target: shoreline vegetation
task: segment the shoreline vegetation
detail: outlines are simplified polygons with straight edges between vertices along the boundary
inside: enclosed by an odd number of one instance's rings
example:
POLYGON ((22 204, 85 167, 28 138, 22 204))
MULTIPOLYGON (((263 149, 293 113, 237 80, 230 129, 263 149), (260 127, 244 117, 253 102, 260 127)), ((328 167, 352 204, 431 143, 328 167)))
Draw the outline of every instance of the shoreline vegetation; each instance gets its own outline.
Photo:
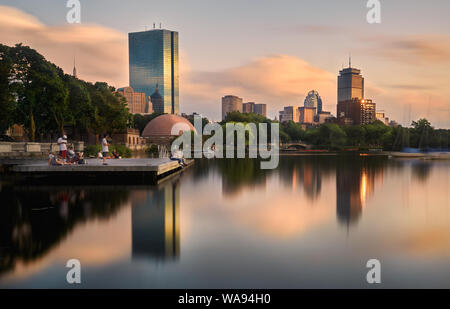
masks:
MULTIPOLYGON (((334 123, 327 123, 317 126, 312 126, 304 130, 301 125, 292 121, 280 123, 280 150, 284 151, 288 150, 282 145, 303 144, 305 152, 318 152, 322 151, 341 152, 361 151, 365 152, 388 151, 399 151, 405 148, 414 148, 423 150, 440 149, 449 149, 450 130, 446 129, 435 129, 427 119, 423 118, 412 122, 410 127, 396 126, 388 126, 380 121, 364 125, 341 125, 334 123)), ((236 111, 228 114, 222 124, 229 122, 256 123, 268 123, 275 122, 263 116, 237 112, 236 111)), ((303 149, 298 148, 299 152, 303 149)))

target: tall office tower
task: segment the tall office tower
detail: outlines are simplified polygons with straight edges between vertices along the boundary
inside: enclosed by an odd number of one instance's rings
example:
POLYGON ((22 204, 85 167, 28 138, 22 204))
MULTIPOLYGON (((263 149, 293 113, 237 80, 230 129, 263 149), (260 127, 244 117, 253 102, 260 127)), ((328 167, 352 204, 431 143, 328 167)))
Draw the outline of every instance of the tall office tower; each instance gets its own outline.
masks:
POLYGON ((155 112, 173 114, 179 114, 179 79, 178 56, 178 32, 162 29, 156 29, 148 31, 129 33, 129 72, 130 86, 137 92, 145 92, 147 100, 155 92, 158 85, 163 104, 154 106, 155 112))
POLYGON ((222 97, 222 120, 224 120, 227 114, 233 111, 237 111, 242 112, 243 104, 243 99, 236 96, 231 95, 227 95, 227 96, 222 97))
POLYGON ((253 102, 249 102, 247 103, 243 103, 243 113, 254 113, 255 107, 255 103, 253 102))
POLYGON ((254 109, 254 113, 262 116, 267 117, 267 105, 265 104, 255 104, 254 109))
POLYGON ((351 68, 351 61, 349 67, 344 69, 339 72, 340 74, 338 77, 338 102, 347 101, 354 99, 364 99, 364 79, 361 74, 360 70, 355 68, 351 68))
POLYGON ((316 114, 320 114, 322 111, 322 100, 318 92, 314 90, 313 90, 309 92, 304 101, 304 107, 311 108, 316 108, 316 114))

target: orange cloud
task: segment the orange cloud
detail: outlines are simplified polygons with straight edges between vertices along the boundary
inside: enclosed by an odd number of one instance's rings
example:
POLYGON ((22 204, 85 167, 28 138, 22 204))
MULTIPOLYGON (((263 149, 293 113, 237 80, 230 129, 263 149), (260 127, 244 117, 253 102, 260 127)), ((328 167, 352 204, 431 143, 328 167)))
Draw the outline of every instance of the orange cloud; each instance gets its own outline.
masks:
POLYGON ((11 46, 18 43, 22 43, 35 49, 42 54, 50 61, 58 65, 67 73, 71 73, 73 68, 73 59, 76 55, 76 64, 79 77, 92 82, 99 81, 105 81, 114 86, 123 86, 128 84, 128 62, 127 39, 126 34, 101 26, 90 24, 69 24, 62 26, 47 26, 34 17, 19 10, 8 6, 0 6, 0 36, 3 44, 11 46))
POLYGON ((188 109, 195 109, 201 101, 208 112, 218 115, 220 108, 220 98, 227 94, 233 94, 243 97, 244 101, 255 101, 268 104, 269 113, 275 113, 287 105, 303 105, 304 98, 308 91, 314 89, 319 91, 325 103, 334 105, 336 98, 336 78, 334 74, 315 67, 304 60, 297 57, 286 55, 273 55, 254 60, 241 66, 218 72, 187 72, 182 76, 184 97, 188 109))

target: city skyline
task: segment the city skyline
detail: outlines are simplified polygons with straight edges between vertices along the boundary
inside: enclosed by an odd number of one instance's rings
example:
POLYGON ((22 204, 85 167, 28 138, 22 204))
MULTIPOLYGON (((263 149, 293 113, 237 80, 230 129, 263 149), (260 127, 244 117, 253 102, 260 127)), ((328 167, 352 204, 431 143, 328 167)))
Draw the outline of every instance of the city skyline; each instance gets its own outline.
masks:
POLYGON ((439 1, 440 11, 418 1, 397 1, 393 3, 383 3, 382 24, 370 25, 364 20, 367 10, 364 1, 349 1, 345 3, 302 1, 287 1, 279 14, 273 15, 277 3, 269 1, 258 2, 258 12, 247 9, 253 2, 230 3, 194 1, 188 5, 178 1, 148 4, 131 0, 126 9, 114 2, 82 3, 82 25, 69 25, 65 20, 67 9, 63 4, 50 0, 38 4, 17 0, 12 8, 11 3, 0 0, 1 10, 0 33, 3 43, 9 45, 21 42, 36 49, 67 72, 72 72, 74 54, 77 60, 77 73, 80 78, 90 81, 104 80, 118 88, 128 85, 127 32, 143 31, 155 22, 180 33, 180 113, 198 111, 213 120, 220 120, 220 98, 229 93, 267 104, 267 114, 272 119, 283 106, 300 105, 309 90, 314 89, 320 93, 326 110, 336 113, 336 72, 341 69, 351 51, 355 66, 363 70, 368 81, 365 96, 376 100, 378 109, 387 111, 390 118, 404 124, 420 117, 426 117, 437 127, 448 127, 450 90, 446 86, 450 81, 448 74, 450 49, 448 34, 450 23, 446 18, 438 18, 450 4, 444 1, 439 1), (174 5, 187 12, 192 12, 196 18, 190 20, 173 12, 174 5), (219 17, 228 13, 233 8, 236 13, 230 21, 219 17), (133 12, 135 18, 114 18, 126 16, 126 12, 133 12), (240 48, 231 48, 230 42, 239 44, 240 48), (308 39, 308 48, 299 43, 308 39), (100 13, 106 5, 109 14, 100 13), (211 14, 201 14, 206 9, 211 10, 211 14), (271 16, 271 23, 266 23, 266 16, 271 16), (211 20, 218 21, 211 27, 211 20), (349 14, 356 18, 346 18, 349 14), (266 44, 268 38, 272 43, 266 44))

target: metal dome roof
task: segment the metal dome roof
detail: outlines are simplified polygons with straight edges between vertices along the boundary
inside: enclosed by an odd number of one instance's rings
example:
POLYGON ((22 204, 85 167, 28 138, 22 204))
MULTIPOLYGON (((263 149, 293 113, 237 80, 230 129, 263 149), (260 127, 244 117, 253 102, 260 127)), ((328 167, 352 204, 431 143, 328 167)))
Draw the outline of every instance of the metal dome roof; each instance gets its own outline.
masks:
POLYGON ((172 136, 171 132, 173 126, 178 125, 177 129, 179 129, 178 134, 174 135, 181 135, 183 131, 195 131, 195 129, 191 123, 186 119, 177 115, 171 114, 165 114, 155 118, 148 123, 144 129, 142 135, 144 137, 172 136))

